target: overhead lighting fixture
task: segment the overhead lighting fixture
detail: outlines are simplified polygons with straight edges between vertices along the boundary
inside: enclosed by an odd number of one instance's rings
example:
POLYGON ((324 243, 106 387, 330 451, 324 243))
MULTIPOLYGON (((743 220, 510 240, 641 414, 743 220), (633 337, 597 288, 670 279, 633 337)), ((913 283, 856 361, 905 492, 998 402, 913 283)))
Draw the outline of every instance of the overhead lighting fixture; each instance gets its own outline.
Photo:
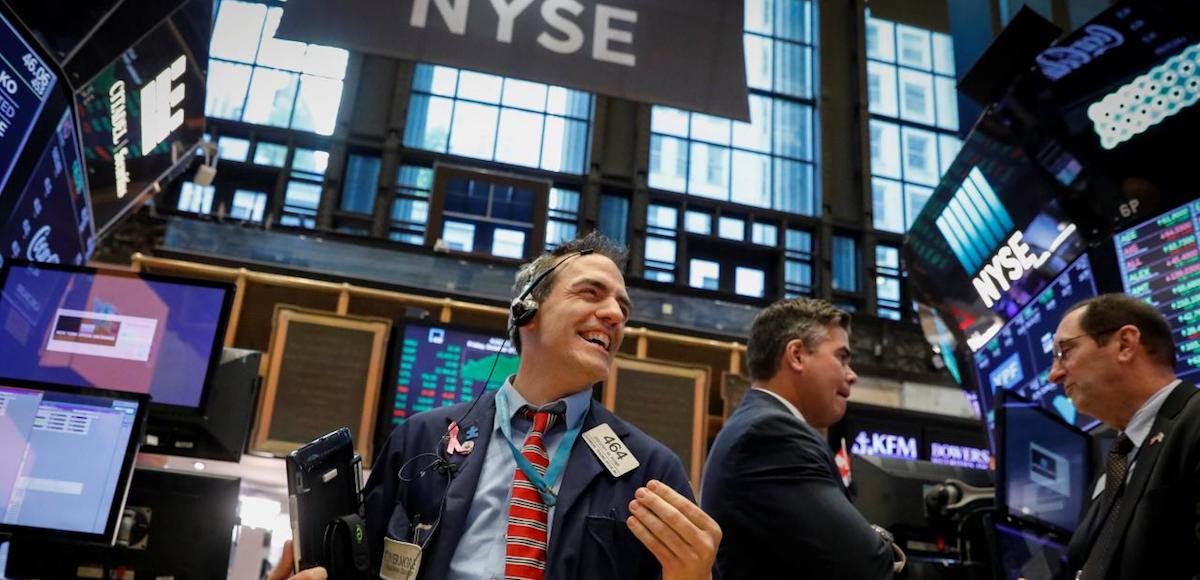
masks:
POLYGON ((1110 150, 1195 103, 1200 96, 1200 43, 1191 46, 1088 107, 1087 113, 1101 142, 1102 147, 1110 150))

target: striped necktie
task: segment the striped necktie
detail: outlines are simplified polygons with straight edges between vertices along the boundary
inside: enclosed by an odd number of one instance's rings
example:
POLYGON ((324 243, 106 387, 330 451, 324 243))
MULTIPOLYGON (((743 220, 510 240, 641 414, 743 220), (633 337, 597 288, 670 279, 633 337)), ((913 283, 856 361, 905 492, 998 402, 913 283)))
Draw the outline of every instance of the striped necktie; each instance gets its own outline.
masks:
MULTIPOLYGON (((542 580, 545 571, 548 534, 548 507, 539 492, 522 471, 517 467, 514 475, 506 538, 505 579, 542 580)), ((544 443, 544 434, 563 418, 561 411, 542 410, 534 412, 527 405, 518 412, 524 416, 532 418, 532 425, 521 449, 522 454, 532 463, 539 473, 544 474, 550 462, 544 443)))
POLYGON ((1089 580, 1102 578, 1106 572, 1102 567, 1101 561, 1114 551, 1119 543, 1118 521, 1120 516, 1123 493, 1128 472, 1128 454, 1134 449, 1134 444, 1126 434, 1122 433, 1111 448, 1107 464, 1104 500, 1106 504, 1111 496, 1111 508, 1103 521, 1101 529, 1080 574, 1080 578, 1089 580))

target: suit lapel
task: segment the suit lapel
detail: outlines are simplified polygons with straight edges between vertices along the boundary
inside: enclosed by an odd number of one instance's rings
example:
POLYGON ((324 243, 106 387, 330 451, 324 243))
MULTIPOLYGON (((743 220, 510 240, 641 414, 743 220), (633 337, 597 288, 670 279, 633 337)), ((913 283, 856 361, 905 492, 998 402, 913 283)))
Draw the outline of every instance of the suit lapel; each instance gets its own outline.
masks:
POLYGON ((821 457, 827 468, 843 494, 849 499, 850 496, 834 459, 827 440, 822 434, 806 422, 794 416, 790 410, 772 395, 751 388, 743 399, 743 405, 754 405, 766 410, 768 409, 785 413, 794 418, 799 429, 806 432, 820 442, 821 457))
MULTIPOLYGON (((581 436, 575 443, 571 451, 562 479, 554 512, 553 530, 563 530, 565 520, 583 493, 600 474, 605 471, 599 460, 595 457, 587 443, 583 441, 581 436)), ((628 428, 593 400, 585 417, 581 432, 585 433, 592 428, 606 422, 612 427, 618 436, 624 438, 629 434, 628 428)), ((564 547, 559 546, 566 534, 552 533, 548 554, 560 554, 564 547)))
MULTIPOLYGON (((439 542, 442 546, 455 546, 463 534, 465 523, 477 486, 490 440, 495 429, 494 425, 496 408, 494 398, 497 391, 488 391, 478 407, 472 414, 464 418, 460 430, 460 436, 473 426, 478 429, 478 436, 475 440, 475 447, 469 455, 458 454, 449 456, 448 461, 456 467, 456 474, 447 491, 446 505, 442 516, 443 520, 438 526, 437 534, 442 538, 446 538, 451 544, 439 542)), ((430 569, 448 570, 449 562, 454 552, 453 548, 440 550, 437 559, 445 562, 430 562, 430 569)), ((439 445, 445 446, 446 442, 442 440, 439 445)))

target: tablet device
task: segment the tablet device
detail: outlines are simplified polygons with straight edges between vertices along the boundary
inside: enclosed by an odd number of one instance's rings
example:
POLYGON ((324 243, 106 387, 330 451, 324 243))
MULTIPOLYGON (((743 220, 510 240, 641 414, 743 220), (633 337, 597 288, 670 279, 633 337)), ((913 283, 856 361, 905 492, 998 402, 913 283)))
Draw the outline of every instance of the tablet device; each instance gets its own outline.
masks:
POLYGON ((324 553, 324 535, 326 526, 333 520, 346 515, 359 513, 361 481, 361 462, 355 453, 350 428, 343 427, 319 438, 290 453, 286 459, 289 493, 289 509, 293 536, 294 564, 296 571, 318 566, 329 567, 329 555, 324 553))

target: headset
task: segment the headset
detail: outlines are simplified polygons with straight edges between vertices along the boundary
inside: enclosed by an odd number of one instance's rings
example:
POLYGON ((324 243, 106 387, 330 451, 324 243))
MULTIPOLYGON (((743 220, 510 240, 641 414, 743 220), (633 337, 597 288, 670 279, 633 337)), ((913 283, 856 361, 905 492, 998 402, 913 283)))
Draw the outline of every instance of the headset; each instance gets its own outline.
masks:
MULTIPOLYGON (((432 453, 422 453, 409 459, 399 469, 397 475, 401 481, 408 483, 414 480, 404 475, 406 469, 416 460, 425 457, 433 457, 432 461, 419 471, 418 478, 423 477, 432 468, 447 477, 446 487, 438 511, 438 515, 425 537, 425 542, 418 542, 423 550, 432 538, 440 523, 451 483, 460 466, 450 462, 446 454, 446 448, 450 440, 452 429, 468 417, 481 397, 476 397, 466 411, 455 420, 448 422, 446 433, 442 435, 432 453)), ((540 304, 530 296, 551 274, 571 260, 594 253, 595 249, 585 249, 566 255, 551 267, 531 280, 520 294, 510 304, 509 332, 496 353, 490 370, 484 385, 484 393, 491 381, 499 359, 513 332, 518 328, 528 325, 535 318, 540 304)))

